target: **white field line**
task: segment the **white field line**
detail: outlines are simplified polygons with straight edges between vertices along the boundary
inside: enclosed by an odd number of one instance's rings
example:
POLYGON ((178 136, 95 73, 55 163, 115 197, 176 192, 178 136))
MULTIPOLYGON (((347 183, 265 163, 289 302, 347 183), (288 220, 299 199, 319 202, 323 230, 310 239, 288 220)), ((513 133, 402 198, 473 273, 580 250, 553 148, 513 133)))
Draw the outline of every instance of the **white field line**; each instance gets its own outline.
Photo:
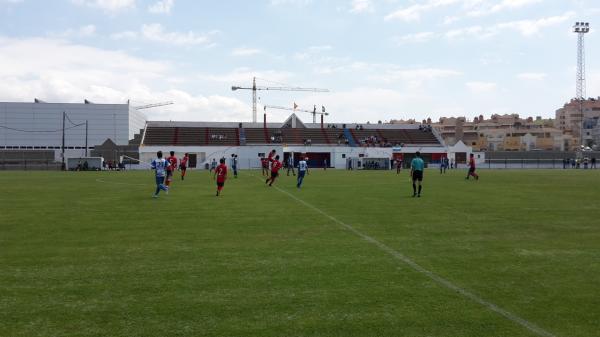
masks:
POLYGON ((539 336, 546 337, 557 337, 554 334, 537 326, 533 323, 514 314, 480 297, 469 291, 454 284, 450 281, 421 266, 405 255, 370 236, 363 233, 351 226, 332 216, 315 206, 301 199, 290 193, 275 186, 273 186, 275 189, 329 219, 368 242, 373 244, 396 259, 406 264, 418 272, 428 277, 440 285, 456 292, 478 304, 479 304, 515 323, 520 325, 539 336))
POLYGON ((153 186, 150 184, 145 184, 129 183, 119 182, 105 181, 105 180, 101 178, 97 178, 96 181, 97 182, 105 184, 119 185, 134 186, 145 186, 143 187, 153 186))

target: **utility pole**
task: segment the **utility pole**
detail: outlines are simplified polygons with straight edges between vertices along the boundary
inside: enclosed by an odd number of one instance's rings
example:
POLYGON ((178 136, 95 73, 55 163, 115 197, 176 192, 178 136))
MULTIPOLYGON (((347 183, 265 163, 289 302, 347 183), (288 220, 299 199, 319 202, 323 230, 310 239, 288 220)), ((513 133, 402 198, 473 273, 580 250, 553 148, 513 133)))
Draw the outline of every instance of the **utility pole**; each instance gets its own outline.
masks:
POLYGON ((257 121, 257 94, 256 77, 253 77, 253 85, 252 90, 253 98, 252 96, 253 102, 253 123, 256 123, 257 121))
POLYGON ((88 157, 88 120, 86 120, 85 139, 85 157, 88 157))
POLYGON ((67 112, 63 111, 62 126, 62 142, 61 151, 62 163, 61 168, 62 170, 66 170, 65 161, 65 127, 66 113, 67 112))

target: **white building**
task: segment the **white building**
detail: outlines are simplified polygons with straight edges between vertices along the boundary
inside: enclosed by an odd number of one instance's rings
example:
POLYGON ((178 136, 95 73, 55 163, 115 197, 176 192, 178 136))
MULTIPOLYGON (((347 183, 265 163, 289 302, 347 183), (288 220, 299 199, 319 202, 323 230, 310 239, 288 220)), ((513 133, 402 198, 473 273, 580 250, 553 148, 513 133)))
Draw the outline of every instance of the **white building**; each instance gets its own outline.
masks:
POLYGON ((37 100, 33 103, 13 102, 0 102, 0 150, 54 150, 56 160, 60 160, 62 142, 63 112, 65 116, 65 154, 67 158, 85 155, 86 138, 86 121, 88 126, 87 141, 88 150, 110 139, 118 145, 127 145, 129 140, 144 129, 146 118, 142 113, 129 104, 95 104, 87 101, 83 103, 48 103, 37 100))

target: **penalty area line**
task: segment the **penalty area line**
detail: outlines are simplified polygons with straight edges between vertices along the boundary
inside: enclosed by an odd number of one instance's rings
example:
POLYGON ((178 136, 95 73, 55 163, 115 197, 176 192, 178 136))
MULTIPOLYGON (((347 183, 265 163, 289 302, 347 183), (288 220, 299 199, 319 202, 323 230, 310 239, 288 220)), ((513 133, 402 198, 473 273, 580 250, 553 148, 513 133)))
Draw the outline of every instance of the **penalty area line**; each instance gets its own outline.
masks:
POLYGON ((324 211, 317 207, 274 185, 275 189, 300 203, 306 207, 320 214, 366 241, 372 244, 393 257, 409 266, 416 271, 426 276, 435 282, 444 287, 460 294, 464 297, 487 308, 492 311, 542 337, 557 337, 556 335, 517 315, 500 307, 492 302, 488 301, 469 291, 456 285, 450 281, 421 266, 410 258, 398 251, 370 236, 361 232, 355 228, 330 215, 324 211))

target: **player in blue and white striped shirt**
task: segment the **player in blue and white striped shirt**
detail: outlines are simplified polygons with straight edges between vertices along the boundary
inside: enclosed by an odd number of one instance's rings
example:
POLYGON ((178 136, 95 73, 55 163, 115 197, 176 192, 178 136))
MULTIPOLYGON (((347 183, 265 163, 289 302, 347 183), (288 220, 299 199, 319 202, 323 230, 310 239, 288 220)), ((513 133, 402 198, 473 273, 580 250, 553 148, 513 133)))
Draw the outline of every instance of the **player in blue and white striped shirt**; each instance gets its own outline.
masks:
POLYGON ((298 173, 297 184, 297 188, 301 188, 302 183, 305 175, 308 171, 308 167, 307 162, 308 158, 302 158, 298 163, 298 173))
POLYGON ((166 186, 164 184, 166 173, 166 171, 170 164, 166 159, 162 158, 162 151, 157 151, 157 158, 152 161, 151 164, 152 169, 155 170, 156 187, 156 191, 153 197, 157 199, 160 190, 164 190, 168 195, 169 188, 166 186))

